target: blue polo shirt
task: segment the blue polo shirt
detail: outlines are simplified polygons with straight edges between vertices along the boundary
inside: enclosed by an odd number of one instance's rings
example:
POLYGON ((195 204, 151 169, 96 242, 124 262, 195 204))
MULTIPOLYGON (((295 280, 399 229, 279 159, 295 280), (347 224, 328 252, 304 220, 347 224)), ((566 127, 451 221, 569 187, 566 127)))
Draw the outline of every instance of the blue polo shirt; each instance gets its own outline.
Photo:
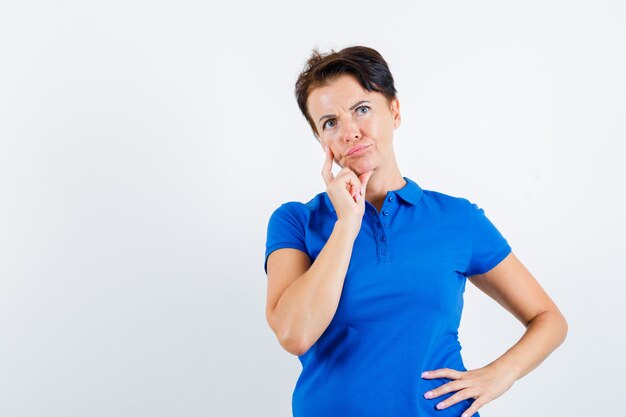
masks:
MULTIPOLYGON (((512 252, 508 242, 478 206, 466 199, 424 189, 406 176, 403 188, 388 192, 380 212, 367 201, 360 231, 356 239, 337 310, 327 329, 310 349, 298 358, 303 366, 292 396, 293 417, 387 417, 460 416, 474 401, 470 398, 443 410, 435 410, 436 404, 454 393, 427 400, 424 393, 451 380, 443 378, 430 380, 421 378, 421 372, 445 367, 465 371, 458 336, 466 278, 489 271, 512 252)), ((273 211, 268 224, 265 258, 265 272, 269 254, 280 248, 295 248, 307 254, 313 263, 332 233, 337 216, 328 195, 324 191, 306 203, 287 202, 273 211)))

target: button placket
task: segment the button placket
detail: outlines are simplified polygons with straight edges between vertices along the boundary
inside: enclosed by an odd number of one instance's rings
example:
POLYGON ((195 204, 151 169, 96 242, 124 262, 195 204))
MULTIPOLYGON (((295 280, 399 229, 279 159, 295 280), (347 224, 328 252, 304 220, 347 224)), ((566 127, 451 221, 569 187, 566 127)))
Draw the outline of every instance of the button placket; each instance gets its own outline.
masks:
POLYGON ((383 225, 386 229, 388 226, 388 222, 389 222, 388 218, 389 214, 389 210, 386 209, 387 204, 385 203, 384 203, 381 211, 381 215, 384 216, 382 222, 383 225))
POLYGON ((388 263, 390 262, 388 242, 385 229, 389 228, 389 217, 391 208, 389 207, 395 199, 394 195, 389 195, 386 200, 383 200, 383 205, 381 208, 380 216, 378 218, 382 227, 379 232, 377 245, 378 247, 378 255, 381 263, 388 263))
MULTIPOLYGON (((375 237, 375 245, 377 254, 377 258, 379 263, 386 263, 385 255, 387 252, 385 245, 386 238, 384 236, 384 228, 380 218, 377 211, 374 207, 370 207, 369 212, 372 217, 371 223, 372 231, 375 237), (385 254, 382 253, 384 250, 385 254)), ((372 204, 370 203, 366 202, 366 204, 372 204)))

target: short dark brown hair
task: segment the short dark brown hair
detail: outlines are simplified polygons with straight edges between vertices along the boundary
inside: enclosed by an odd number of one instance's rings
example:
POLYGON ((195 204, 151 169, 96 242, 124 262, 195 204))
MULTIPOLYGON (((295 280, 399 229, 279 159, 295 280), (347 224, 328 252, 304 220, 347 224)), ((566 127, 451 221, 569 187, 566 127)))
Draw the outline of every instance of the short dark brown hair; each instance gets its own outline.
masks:
POLYGON ((315 48, 298 77, 295 86, 295 95, 299 108, 316 135, 318 136, 316 125, 308 113, 307 100, 310 93, 313 89, 325 85, 332 79, 341 75, 352 75, 366 91, 373 91, 383 94, 387 99, 389 103, 397 97, 393 78, 388 65, 379 52, 371 48, 363 46, 350 46, 337 52, 331 49, 329 53, 322 54, 315 48))

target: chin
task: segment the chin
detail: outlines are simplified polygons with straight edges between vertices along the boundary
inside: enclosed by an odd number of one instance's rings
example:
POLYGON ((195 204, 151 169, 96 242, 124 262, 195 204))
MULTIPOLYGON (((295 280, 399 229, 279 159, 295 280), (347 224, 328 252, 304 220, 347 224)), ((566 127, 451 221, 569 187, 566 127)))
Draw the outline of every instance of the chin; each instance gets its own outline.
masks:
POLYGON ((365 162, 363 163, 355 164, 355 166, 354 166, 349 167, 358 175, 360 175, 366 172, 368 172, 372 170, 374 170, 378 167, 376 165, 372 163, 365 162))

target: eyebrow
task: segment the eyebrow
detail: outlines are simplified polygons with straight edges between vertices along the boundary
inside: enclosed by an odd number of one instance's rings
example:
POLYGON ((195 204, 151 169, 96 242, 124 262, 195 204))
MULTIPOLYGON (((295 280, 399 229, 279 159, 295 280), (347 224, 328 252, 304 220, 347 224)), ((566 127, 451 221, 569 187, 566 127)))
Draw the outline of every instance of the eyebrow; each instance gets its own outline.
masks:
MULTIPOLYGON (((351 106, 349 110, 353 110, 360 105, 364 103, 371 103, 367 100, 360 100, 360 101, 351 106)), ((335 117, 335 115, 333 114, 327 114, 320 117, 319 122, 321 122, 324 118, 328 118, 335 117)))

